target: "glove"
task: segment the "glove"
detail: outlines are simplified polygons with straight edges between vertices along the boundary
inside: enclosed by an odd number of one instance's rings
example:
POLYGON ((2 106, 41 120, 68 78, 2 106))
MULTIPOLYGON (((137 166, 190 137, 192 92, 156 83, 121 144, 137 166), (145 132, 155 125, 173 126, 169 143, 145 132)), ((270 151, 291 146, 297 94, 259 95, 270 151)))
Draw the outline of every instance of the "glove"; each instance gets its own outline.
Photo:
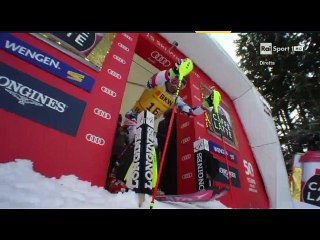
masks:
POLYGON ((179 71, 180 65, 185 61, 182 59, 177 59, 177 60, 174 67, 172 69, 175 74, 175 75, 179 75, 179 71))
POLYGON ((206 96, 203 101, 202 104, 205 108, 208 108, 213 107, 213 90, 210 95, 206 96))

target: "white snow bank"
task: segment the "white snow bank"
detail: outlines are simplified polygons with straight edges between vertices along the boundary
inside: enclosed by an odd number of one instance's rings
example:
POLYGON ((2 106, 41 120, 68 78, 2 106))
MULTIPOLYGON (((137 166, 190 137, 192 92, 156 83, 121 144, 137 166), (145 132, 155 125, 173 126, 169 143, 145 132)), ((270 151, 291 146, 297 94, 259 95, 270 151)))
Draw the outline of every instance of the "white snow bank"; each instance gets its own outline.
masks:
MULTIPOLYGON (((80 180, 74 175, 63 176, 59 179, 53 178, 48 178, 38 173, 33 171, 31 160, 17 159, 15 161, 4 163, 0 163, 0 208, 69 208, 75 209, 82 208, 97 208, 108 209, 139 208, 137 194, 131 191, 124 193, 112 194, 101 187, 91 186, 90 182, 80 180)), ((154 209, 161 208, 215 208, 227 208, 218 201, 212 201, 195 206, 188 204, 172 204, 155 201, 154 209)), ((148 209, 151 200, 151 196, 145 195, 145 201, 141 208, 148 209)))

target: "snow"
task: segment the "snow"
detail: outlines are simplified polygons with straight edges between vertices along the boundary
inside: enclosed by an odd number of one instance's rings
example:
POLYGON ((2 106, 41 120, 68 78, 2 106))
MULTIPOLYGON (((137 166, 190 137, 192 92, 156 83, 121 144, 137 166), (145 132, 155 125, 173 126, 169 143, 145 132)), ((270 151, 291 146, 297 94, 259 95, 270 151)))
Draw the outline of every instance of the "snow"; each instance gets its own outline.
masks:
MULTIPOLYGON (((138 195, 131 191, 125 193, 111 194, 102 187, 92 186, 90 182, 80 180, 74 175, 63 176, 59 179, 53 178, 48 178, 34 171, 32 161, 24 159, 18 159, 7 163, 0 163, 0 208, 5 209, 9 208, 28 209, 42 209, 44 208, 55 209, 132 209, 139 208, 139 204, 138 195)), ((154 209, 167 209, 204 208, 223 209, 228 208, 218 201, 212 201, 204 203, 200 203, 193 205, 186 203, 167 203, 155 201, 154 209)), ((151 200, 151 196, 145 194, 145 200, 140 208, 145 209, 149 209, 149 205, 151 200)))

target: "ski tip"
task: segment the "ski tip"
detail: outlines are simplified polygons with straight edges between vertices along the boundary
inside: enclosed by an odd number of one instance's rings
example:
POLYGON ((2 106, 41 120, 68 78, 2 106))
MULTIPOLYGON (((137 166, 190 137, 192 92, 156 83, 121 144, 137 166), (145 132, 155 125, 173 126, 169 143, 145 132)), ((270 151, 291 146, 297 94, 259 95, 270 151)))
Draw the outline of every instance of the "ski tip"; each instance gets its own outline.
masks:
POLYGON ((226 195, 228 192, 229 194, 229 189, 225 188, 220 189, 218 192, 217 192, 213 194, 212 199, 213 200, 217 200, 222 197, 226 195))

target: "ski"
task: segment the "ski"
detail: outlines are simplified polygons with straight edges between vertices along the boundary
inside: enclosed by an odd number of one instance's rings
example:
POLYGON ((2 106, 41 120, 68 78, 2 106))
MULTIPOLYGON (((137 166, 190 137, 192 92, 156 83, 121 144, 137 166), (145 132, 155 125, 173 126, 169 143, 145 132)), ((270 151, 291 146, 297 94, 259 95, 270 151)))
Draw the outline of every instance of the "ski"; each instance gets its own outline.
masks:
POLYGON ((199 202, 206 202, 208 201, 217 199, 223 196, 228 192, 229 192, 229 188, 226 188, 228 187, 220 189, 212 188, 204 190, 198 191, 194 193, 189 194, 173 195, 160 195, 155 197, 156 200, 161 201, 181 202, 186 202, 190 203, 199 202))

